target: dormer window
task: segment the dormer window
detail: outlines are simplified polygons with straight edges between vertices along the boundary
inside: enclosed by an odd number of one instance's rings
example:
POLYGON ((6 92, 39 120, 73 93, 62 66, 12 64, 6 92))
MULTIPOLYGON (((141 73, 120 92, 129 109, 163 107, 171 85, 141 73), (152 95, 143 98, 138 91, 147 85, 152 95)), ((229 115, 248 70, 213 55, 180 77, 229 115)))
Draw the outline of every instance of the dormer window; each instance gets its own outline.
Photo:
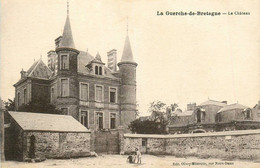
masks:
POLYGON ((252 119, 252 114, 250 109, 248 109, 244 111, 244 118, 245 120, 249 120, 252 119))
POLYGON ((99 75, 102 75, 102 67, 100 65, 99 70, 99 75))
POLYGON ((201 122, 205 121, 205 112, 200 110, 199 108, 196 115, 197 121, 197 123, 201 123, 201 122))
POLYGON ((98 70, 99 70, 98 66, 95 66, 95 74, 98 75, 98 70))
POLYGON ((95 68, 95 75, 103 75, 103 71, 102 66, 100 66, 96 65, 95 68))
POLYGON ((61 65, 60 63, 61 68, 59 69, 69 69, 69 58, 68 57, 70 56, 66 55, 61 55, 61 65))

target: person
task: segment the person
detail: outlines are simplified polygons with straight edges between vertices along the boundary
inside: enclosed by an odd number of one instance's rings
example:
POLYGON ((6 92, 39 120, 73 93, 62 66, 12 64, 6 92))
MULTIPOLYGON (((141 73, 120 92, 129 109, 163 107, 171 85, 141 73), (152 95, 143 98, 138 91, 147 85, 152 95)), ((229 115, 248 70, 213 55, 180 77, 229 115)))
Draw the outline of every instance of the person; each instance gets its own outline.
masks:
POLYGON ((130 163, 134 163, 135 161, 135 157, 133 156, 133 152, 128 156, 127 161, 130 163))
POLYGON ((141 165, 141 153, 138 149, 137 147, 136 150, 137 163, 140 163, 141 165))

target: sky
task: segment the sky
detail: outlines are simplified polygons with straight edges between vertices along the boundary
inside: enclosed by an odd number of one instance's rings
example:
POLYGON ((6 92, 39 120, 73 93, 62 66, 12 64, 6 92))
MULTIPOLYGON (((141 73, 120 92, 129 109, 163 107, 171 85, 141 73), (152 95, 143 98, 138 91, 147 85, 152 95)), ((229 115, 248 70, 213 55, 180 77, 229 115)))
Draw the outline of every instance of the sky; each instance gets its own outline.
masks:
MULTIPOLYGON (((70 0, 70 19, 74 41, 77 49, 90 52, 94 57, 98 51, 103 61, 107 62, 107 52, 112 49, 117 49, 118 53, 117 58, 121 59, 124 42, 127 32, 127 16, 128 18, 128 32, 135 61, 138 63, 137 72, 137 101, 141 115, 148 115, 147 109, 152 101, 159 100, 168 104, 177 103, 184 111, 187 103, 195 102, 199 104, 210 99, 222 101, 227 100, 228 104, 237 103, 252 107, 260 100, 260 29, 260 1, 256 0, 247 1, 243 0, 220 1, 216 0, 209 1, 203 0, 189 0, 184 1, 178 0, 124 0, 120 1, 114 0, 70 0), (250 12, 250 15, 193 16, 166 16, 165 11, 177 12, 181 11, 188 12, 192 11, 215 12, 250 12), (157 16, 157 11, 165 12, 163 16, 157 16)), ((47 52, 54 49, 54 39, 62 34, 66 16, 67 0, 1 0, 1 72, 0 91, 2 100, 13 99, 15 90, 13 86, 20 78, 20 71, 29 69, 33 62, 42 56, 43 61, 47 64, 47 52)))

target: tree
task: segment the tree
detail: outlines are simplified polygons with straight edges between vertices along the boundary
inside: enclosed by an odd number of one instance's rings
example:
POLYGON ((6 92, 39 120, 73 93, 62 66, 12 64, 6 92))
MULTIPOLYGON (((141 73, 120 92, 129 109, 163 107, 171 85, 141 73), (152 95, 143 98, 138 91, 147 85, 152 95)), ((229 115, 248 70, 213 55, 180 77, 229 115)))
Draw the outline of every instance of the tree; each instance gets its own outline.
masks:
POLYGON ((159 129, 164 133, 168 132, 167 131, 166 128, 167 126, 170 122, 172 118, 172 111, 176 111, 174 110, 179 106, 175 103, 168 106, 164 103, 160 101, 153 101, 150 105, 149 110, 148 110, 151 114, 151 119, 159 124, 159 129))
POLYGON ((149 118, 149 119, 143 121, 139 119, 135 120, 130 123, 129 128, 133 133, 146 134, 167 134, 166 126, 167 128, 167 126, 170 122, 173 116, 172 115, 172 111, 176 111, 174 110, 179 106, 175 103, 168 106, 164 103, 160 101, 152 101, 154 102, 150 103, 150 106, 148 110, 151 114, 151 115, 149 118))
POLYGON ((7 99, 9 100, 4 102, 5 108, 7 111, 15 111, 15 101, 10 99, 7 99))
POLYGON ((19 107, 18 111, 31 112, 43 113, 54 114, 61 114, 61 110, 57 109, 55 105, 49 103, 47 99, 41 98, 37 98, 39 99, 34 99, 28 103, 27 104, 23 104, 19 107))
POLYGON ((145 134, 158 134, 162 133, 162 131, 161 133, 159 128, 158 130, 158 126, 159 124, 153 121, 147 120, 142 121, 139 119, 135 119, 137 120, 132 121, 129 126, 128 128, 130 129, 132 133, 145 134))

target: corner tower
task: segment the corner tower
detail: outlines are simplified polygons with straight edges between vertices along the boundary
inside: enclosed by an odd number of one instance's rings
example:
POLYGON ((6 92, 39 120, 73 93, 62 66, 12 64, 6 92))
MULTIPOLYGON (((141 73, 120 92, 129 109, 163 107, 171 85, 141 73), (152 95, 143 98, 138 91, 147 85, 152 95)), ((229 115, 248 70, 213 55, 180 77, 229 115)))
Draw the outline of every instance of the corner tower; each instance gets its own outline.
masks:
POLYGON ((121 119, 120 117, 121 124, 125 129, 130 123, 130 122, 136 119, 136 71, 137 63, 134 61, 131 47, 130 42, 128 35, 127 34, 125 41, 123 52, 121 60, 118 64, 119 68, 119 72, 121 80, 120 101, 120 105, 121 119))
POLYGON ((61 38, 59 46, 56 48, 56 52, 58 55, 58 74, 62 74, 64 75, 69 73, 70 74, 77 74, 77 57, 79 53, 79 51, 75 49, 74 41, 73 38, 70 24, 69 15, 67 15, 67 17, 64 28, 62 37, 61 38))
POLYGON ((56 51, 58 60, 57 81, 57 104, 56 102, 57 107, 61 109, 63 114, 66 115, 70 115, 74 117, 76 119, 78 119, 78 92, 79 94, 78 85, 78 77, 77 79, 78 71, 78 56, 79 52, 75 47, 73 38, 70 24, 69 13, 67 13, 67 16, 62 36, 58 45, 57 46, 56 51))

